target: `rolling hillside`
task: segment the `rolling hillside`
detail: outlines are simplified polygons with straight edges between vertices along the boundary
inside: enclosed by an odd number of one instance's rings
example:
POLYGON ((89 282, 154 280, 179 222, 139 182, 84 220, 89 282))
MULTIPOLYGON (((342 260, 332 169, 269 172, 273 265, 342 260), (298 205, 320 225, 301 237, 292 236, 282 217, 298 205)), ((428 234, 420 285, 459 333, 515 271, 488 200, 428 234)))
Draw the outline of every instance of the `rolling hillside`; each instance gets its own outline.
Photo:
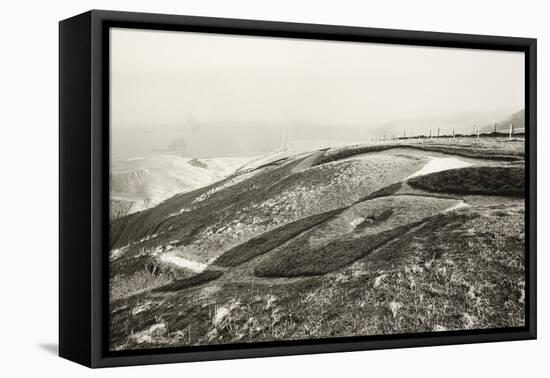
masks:
POLYGON ((115 218, 147 209, 156 205, 175 194, 186 192, 199 188, 226 177, 251 160, 253 158, 223 158, 195 159, 185 158, 175 155, 150 155, 152 156, 134 158, 118 162, 113 165, 110 177, 111 193, 111 218, 115 218))
POLYGON ((524 324, 523 264, 524 170, 522 143, 496 140, 456 143, 439 140, 435 143, 360 145, 319 150, 256 161, 217 181, 175 195, 151 208, 113 220, 110 234, 111 348, 121 349, 288 339, 517 326, 524 324))

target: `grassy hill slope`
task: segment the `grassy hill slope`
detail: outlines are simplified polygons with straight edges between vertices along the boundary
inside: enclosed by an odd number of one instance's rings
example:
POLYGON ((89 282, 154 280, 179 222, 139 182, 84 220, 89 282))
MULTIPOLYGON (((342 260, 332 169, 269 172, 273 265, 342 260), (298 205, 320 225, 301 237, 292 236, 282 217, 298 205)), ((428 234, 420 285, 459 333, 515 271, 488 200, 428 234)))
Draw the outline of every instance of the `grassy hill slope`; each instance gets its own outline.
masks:
POLYGON ((422 146, 418 148, 396 146, 379 150, 362 147, 341 148, 281 159, 253 169, 244 170, 214 184, 172 197, 155 207, 114 221, 111 228, 111 348, 121 349, 361 335, 370 335, 478 328, 522 326, 524 319, 524 212, 522 184, 523 171, 522 150, 498 149, 493 141, 489 146, 422 146), (466 157, 474 166, 408 178, 440 153, 466 157), (166 253, 207 265, 204 271, 196 272, 161 261, 166 253))

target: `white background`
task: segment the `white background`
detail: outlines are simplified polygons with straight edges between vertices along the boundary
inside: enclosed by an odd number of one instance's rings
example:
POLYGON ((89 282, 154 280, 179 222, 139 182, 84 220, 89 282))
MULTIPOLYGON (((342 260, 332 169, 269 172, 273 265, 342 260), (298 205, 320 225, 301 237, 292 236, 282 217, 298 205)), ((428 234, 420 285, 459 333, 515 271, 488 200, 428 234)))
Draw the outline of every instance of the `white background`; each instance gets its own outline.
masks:
POLYGON ((549 230, 550 222, 544 215, 550 210, 544 187, 548 188, 549 149, 544 144, 550 140, 544 106, 548 104, 550 29, 545 1, 409 1, 298 1, 218 1, 196 0, 155 1, 97 1, 12 1, 3 3, 0 39, 1 147, 1 213, 2 230, 0 282, 0 373, 3 377, 30 376, 172 377, 248 377, 335 376, 349 374, 359 376, 450 377, 485 376, 511 377, 543 375, 549 371, 550 331, 544 318, 548 315, 548 288, 549 260, 545 255, 550 243, 545 234, 549 230), (332 354, 95 370, 87 369, 56 357, 57 331, 58 164, 58 21, 92 8, 347 25, 533 37, 538 38, 538 61, 539 207, 539 267, 538 271, 539 340, 531 341, 332 354))

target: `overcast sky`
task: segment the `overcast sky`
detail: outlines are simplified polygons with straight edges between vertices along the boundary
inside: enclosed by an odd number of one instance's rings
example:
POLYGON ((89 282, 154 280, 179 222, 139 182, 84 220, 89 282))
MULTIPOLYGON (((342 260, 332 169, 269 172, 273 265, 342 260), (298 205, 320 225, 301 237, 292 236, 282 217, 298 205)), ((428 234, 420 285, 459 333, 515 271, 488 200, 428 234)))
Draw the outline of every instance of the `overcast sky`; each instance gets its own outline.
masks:
MULTIPOLYGON (((209 150, 208 141, 213 128, 227 127, 222 135, 229 136, 240 127, 273 129, 283 124, 290 125, 300 139, 332 139, 332 133, 317 135, 333 127, 345 127, 351 136, 355 127, 362 138, 369 128, 377 128, 389 122, 469 114, 510 114, 524 108, 524 58, 522 53, 340 42, 141 30, 116 28, 111 30, 111 107, 112 147, 114 153, 128 149, 128 144, 141 145, 119 155, 123 157, 165 147, 172 138, 205 130, 202 137, 188 143, 216 153, 216 148, 209 150), (139 142, 132 140, 138 132, 148 133, 149 137, 142 137, 139 142)), ((250 134, 251 144, 260 136, 250 134)))

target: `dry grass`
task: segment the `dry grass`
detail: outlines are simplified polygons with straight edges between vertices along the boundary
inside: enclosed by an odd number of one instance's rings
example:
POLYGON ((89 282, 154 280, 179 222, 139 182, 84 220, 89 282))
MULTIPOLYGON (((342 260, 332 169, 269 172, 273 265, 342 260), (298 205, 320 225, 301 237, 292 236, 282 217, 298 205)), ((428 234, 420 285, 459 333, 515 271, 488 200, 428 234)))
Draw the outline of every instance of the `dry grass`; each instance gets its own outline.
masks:
POLYGON ((306 240, 288 245, 284 250, 270 256, 255 268, 254 272, 257 277, 292 277, 320 275, 339 269, 348 265, 369 253, 374 249, 395 238, 412 228, 416 224, 410 224, 372 235, 367 235, 359 238, 339 239, 317 248, 309 248, 306 240))
POLYGON ((265 233, 233 248, 229 250, 215 260, 214 265, 225 267, 235 267, 253 258, 263 254, 282 244, 288 240, 309 229, 329 219, 342 210, 336 210, 312 216, 290 223, 286 224, 271 231, 265 233))
POLYGON ((412 186, 429 191, 458 194, 475 194, 488 195, 517 196, 521 197, 524 195, 525 181, 525 171, 524 167, 506 167, 488 166, 486 167, 472 167, 448 170, 412 178, 407 182, 412 186))
POLYGON ((318 300, 326 294, 331 298, 330 308, 339 309, 338 320, 326 326, 335 329, 347 328, 346 334, 379 334, 479 328, 490 328, 522 326, 524 322, 524 250, 523 209, 519 207, 497 208, 474 209, 437 216, 418 231, 382 248, 363 262, 325 280, 318 293, 311 296, 312 305, 327 311, 326 299, 318 300), (353 317, 357 317, 357 324, 350 328, 353 317), (365 312, 370 314, 361 320, 358 315, 365 312), (330 296, 331 291, 337 294, 330 296))
POLYGON ((248 303, 242 295, 239 307, 231 311, 232 328, 216 331, 216 340, 221 342, 235 340, 267 340, 403 333, 524 326, 524 236, 522 225, 523 210, 519 207, 504 208, 482 208, 436 216, 420 230, 384 247, 348 268, 327 276, 320 281, 312 281, 283 291, 272 288, 258 298, 258 303, 248 303), (253 332, 245 325, 252 318, 259 328, 253 332), (264 304, 268 296, 276 296, 270 309, 264 304))
POLYGON ((207 270, 196 275, 183 279, 175 280, 153 290, 155 292, 173 292, 182 290, 209 282, 221 276, 223 272, 215 270, 207 270))
POLYGON ((112 318, 117 324, 112 346, 120 348, 150 348, 170 346, 349 336, 523 326, 524 322, 524 251, 523 208, 519 206, 492 206, 467 209, 435 216, 418 230, 382 246, 350 266, 321 277, 314 277, 286 284, 254 285, 228 282, 217 288, 208 284, 179 291, 164 299, 161 305, 145 295, 113 305, 112 318))
POLYGON ((111 278, 109 287, 110 287, 110 300, 116 300, 148 291, 155 288, 161 287, 171 282, 173 278, 170 274, 160 272, 156 273, 151 273, 145 270, 144 270, 133 273, 135 274, 127 276, 118 275, 111 278))
MULTIPOLYGON (((373 154, 367 158, 338 161, 293 173, 292 169, 302 160, 281 160, 242 181, 237 180, 219 190, 214 186, 175 197, 153 209, 114 222, 113 243, 119 246, 132 243, 125 252, 111 262, 111 348, 130 349, 243 342, 249 342, 522 326, 525 318, 524 269, 525 250, 524 209, 519 205, 479 206, 444 212, 458 201, 420 196, 393 195, 401 188, 400 181, 415 171, 422 162, 395 155, 373 154), (209 270, 189 278, 155 267, 154 251, 162 254, 166 245, 207 259, 226 250, 209 270), (202 196, 195 209, 172 216, 177 207, 191 208, 195 200, 202 196), (414 232, 405 232, 415 225, 414 232)), ((434 191, 519 195, 524 170, 517 166, 486 170, 465 169, 413 179, 434 191)), ((514 145, 497 153, 498 146, 458 143, 454 146, 428 146, 434 151, 443 148, 449 153, 520 159, 523 152, 514 145)), ((352 149, 354 155, 363 152, 359 149, 352 149)), ((337 150, 336 159, 344 159, 337 150)))
POLYGON ((373 145, 361 145, 349 146, 333 149, 328 151, 316 161, 315 165, 320 165, 348 158, 356 155, 384 151, 396 148, 408 148, 426 151, 436 152, 472 158, 478 158, 491 160, 514 161, 524 159, 524 149, 522 145, 516 144, 511 148, 503 148, 504 144, 495 145, 494 143, 476 142, 469 141, 469 143, 457 143, 450 140, 441 139, 436 141, 419 140, 415 142, 403 141, 391 141, 386 143, 373 145))
MULTIPOLYGON (((399 181, 419 168, 420 162, 402 157, 393 157, 380 155, 361 161, 343 161, 312 168, 295 173, 291 171, 302 159, 287 163, 277 168, 262 172, 248 179, 216 192, 201 203, 201 207, 164 219, 160 218, 160 214, 166 214, 165 204, 151 210, 122 219, 127 221, 123 233, 135 244, 138 237, 145 238, 155 234, 155 237, 133 245, 129 253, 115 265, 129 265, 137 261, 130 258, 141 248, 154 248, 178 240, 174 247, 180 250, 182 254, 200 256, 206 260, 218 258, 222 253, 284 225, 301 219, 346 207, 363 197, 389 184, 399 181)), ((183 205, 182 198, 169 200, 183 205)))

